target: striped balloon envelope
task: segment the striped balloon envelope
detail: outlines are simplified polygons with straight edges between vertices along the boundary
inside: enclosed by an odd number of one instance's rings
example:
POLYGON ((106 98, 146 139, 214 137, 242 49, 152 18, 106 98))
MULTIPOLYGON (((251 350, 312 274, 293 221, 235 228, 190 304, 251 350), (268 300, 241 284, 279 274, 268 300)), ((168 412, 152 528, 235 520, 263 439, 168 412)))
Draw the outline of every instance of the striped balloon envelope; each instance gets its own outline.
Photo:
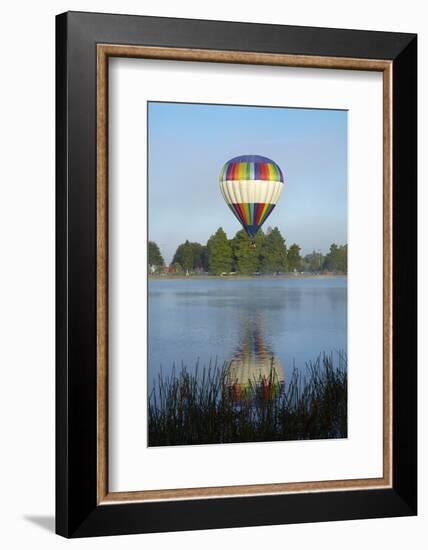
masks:
POLYGON ((253 239, 276 205, 283 189, 284 179, 280 168, 273 160, 259 155, 244 155, 229 160, 224 166, 220 175, 220 188, 226 202, 243 227, 249 237, 253 239))

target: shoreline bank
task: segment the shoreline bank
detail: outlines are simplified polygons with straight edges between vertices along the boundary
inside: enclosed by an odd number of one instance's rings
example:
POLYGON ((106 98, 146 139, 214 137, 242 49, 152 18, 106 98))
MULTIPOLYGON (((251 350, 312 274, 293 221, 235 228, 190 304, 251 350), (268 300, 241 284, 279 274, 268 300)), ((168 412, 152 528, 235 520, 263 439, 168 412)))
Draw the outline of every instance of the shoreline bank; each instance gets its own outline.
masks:
POLYGON ((161 280, 218 280, 256 280, 260 279, 265 280, 274 280, 283 279, 287 280, 298 279, 324 279, 343 278, 347 278, 347 274, 299 274, 267 275, 227 275, 223 276, 209 275, 203 275, 148 275, 148 281, 161 280))

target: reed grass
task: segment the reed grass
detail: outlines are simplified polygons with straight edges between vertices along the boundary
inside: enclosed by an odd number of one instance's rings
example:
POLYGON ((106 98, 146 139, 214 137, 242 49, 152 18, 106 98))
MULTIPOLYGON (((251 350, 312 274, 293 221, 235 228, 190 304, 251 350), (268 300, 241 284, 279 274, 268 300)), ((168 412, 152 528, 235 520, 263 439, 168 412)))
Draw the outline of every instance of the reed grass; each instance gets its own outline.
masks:
MULTIPOLYGON (((150 394, 148 406, 148 428, 149 446, 186 445, 338 438, 347 438, 347 359, 344 353, 322 353, 316 360, 306 363, 306 370, 303 374, 294 366, 291 377, 280 391, 260 392, 260 381, 248 381, 251 391, 245 392, 249 397, 237 401, 231 391, 228 364, 219 365, 215 362, 201 369, 198 364, 192 373, 182 364, 179 370, 173 369, 171 375, 165 375, 161 370, 150 394)), ((271 366, 270 383, 274 382, 274 371, 271 366)))

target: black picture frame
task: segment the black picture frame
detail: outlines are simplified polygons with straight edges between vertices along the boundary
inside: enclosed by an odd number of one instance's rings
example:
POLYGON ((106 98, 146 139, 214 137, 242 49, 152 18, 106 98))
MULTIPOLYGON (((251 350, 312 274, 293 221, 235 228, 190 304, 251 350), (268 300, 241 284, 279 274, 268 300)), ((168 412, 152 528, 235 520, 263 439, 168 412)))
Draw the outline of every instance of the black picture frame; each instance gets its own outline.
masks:
POLYGON ((417 510, 417 269, 417 35, 410 34, 119 15, 69 12, 56 17, 56 363, 56 533, 66 537, 77 537, 341 520, 415 515, 417 510), (392 208, 393 308, 392 312, 393 346, 393 480, 391 488, 334 491, 168 501, 97 504, 97 458, 96 287, 96 173, 97 169, 96 114, 96 46, 101 43, 318 56, 328 56, 392 61, 393 108, 392 113, 392 173, 393 181, 392 208))

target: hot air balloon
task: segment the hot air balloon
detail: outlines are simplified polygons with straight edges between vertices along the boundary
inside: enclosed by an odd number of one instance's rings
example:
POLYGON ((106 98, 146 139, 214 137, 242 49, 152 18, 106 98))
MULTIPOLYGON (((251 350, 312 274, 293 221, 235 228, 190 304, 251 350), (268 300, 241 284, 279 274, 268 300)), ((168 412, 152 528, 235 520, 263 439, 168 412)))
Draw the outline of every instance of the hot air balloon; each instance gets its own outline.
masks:
POLYGON ((260 155, 244 155, 230 159, 224 166, 220 175, 220 188, 226 202, 254 244, 253 239, 276 205, 282 192, 284 181, 282 171, 274 161, 260 155))

